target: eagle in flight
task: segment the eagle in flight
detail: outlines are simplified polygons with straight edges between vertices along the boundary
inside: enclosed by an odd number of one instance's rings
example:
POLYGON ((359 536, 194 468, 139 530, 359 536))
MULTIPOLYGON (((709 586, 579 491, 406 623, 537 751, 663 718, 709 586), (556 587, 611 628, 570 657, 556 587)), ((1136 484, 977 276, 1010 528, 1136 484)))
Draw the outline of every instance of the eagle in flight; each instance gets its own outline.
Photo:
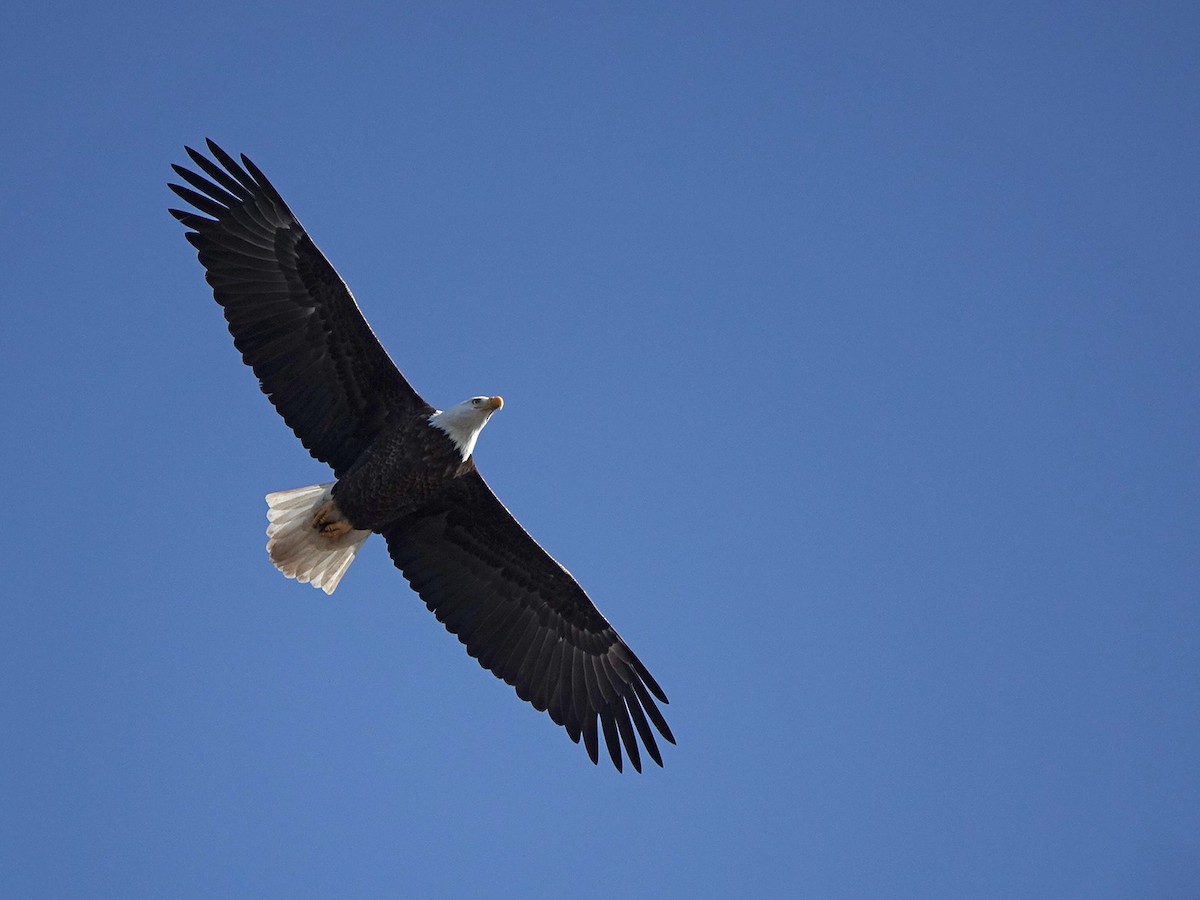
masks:
POLYGON ((210 140, 210 157, 185 147, 198 172, 175 164, 173 169, 187 185, 169 185, 193 210, 169 210, 184 225, 238 349, 273 405, 310 453, 333 469, 333 482, 268 494, 268 551, 275 566, 286 576, 332 593, 370 534, 382 534, 392 560, 424 603, 475 659, 584 745, 593 763, 597 763, 600 732, 616 770, 622 770, 622 749, 635 769, 641 772, 641 746, 656 764, 663 765, 655 734, 676 742, 654 699, 667 704, 667 695, 566 569, 541 548, 494 495, 477 470, 473 452, 481 429, 504 402, 499 396, 477 396, 442 411, 416 393, 377 340, 346 285, 260 170, 243 154, 240 163, 210 140))

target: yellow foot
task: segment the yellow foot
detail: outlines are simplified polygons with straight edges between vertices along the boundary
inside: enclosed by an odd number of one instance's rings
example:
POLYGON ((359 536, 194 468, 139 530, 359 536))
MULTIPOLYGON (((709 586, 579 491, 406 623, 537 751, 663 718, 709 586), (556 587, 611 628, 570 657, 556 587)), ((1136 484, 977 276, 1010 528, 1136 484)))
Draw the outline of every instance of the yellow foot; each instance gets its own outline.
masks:
POLYGON ((334 501, 330 499, 323 504, 314 515, 311 524, 312 528, 319 532, 321 536, 334 541, 352 530, 350 523, 345 519, 341 517, 334 501))

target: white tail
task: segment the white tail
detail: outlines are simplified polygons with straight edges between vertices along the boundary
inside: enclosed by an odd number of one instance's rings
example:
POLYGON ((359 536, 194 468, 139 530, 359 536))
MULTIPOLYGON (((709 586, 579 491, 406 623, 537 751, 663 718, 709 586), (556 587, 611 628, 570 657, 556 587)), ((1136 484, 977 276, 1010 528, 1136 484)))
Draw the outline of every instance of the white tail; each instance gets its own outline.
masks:
POLYGON ((332 483, 272 493, 266 496, 269 524, 267 549, 273 563, 285 576, 314 586, 332 594, 360 548, 372 532, 353 529, 338 511, 332 497, 332 483))

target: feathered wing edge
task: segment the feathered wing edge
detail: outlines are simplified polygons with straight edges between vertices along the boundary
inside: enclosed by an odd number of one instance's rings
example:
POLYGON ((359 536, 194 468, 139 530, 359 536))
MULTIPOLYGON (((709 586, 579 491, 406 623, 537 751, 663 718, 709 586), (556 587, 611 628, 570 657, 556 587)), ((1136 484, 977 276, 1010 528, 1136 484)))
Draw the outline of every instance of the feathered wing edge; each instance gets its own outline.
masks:
POLYGON ((246 156, 237 161, 211 140, 207 144, 213 160, 188 147, 187 153, 199 171, 172 166, 186 185, 168 185, 195 210, 171 209, 171 214, 189 229, 186 237, 196 249, 217 302, 223 307, 231 335, 246 364, 252 367, 270 401, 314 457, 331 465, 339 476, 353 464, 393 411, 408 413, 431 408, 413 390, 373 334, 345 283, 313 242, 272 184, 246 156))
POLYGON ((582 739, 591 760, 596 763, 601 732, 614 767, 622 769, 622 746, 634 769, 641 772, 639 741, 655 764, 663 765, 654 731, 673 745, 674 737, 655 701, 668 702, 664 691, 570 575, 525 532, 476 473, 457 480, 441 500, 383 530, 392 559, 427 606, 482 666, 515 688, 517 695, 561 725, 576 744, 582 739))

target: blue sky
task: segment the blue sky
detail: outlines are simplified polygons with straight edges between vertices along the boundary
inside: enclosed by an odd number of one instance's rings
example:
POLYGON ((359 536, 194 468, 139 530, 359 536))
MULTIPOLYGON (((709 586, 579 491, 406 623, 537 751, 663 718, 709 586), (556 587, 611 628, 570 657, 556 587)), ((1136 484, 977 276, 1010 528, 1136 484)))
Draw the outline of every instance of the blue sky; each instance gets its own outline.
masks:
POLYGON ((8 125, 0 156, 5 325, 0 331, 8 533, 0 633, 0 895, 16 897, 637 897, 1192 898, 1200 889, 1200 252, 1200 16, 1193 4, 231 4, 46 4, 0 12, 0 91, 8 125), (209 135, 264 168, 357 295, 370 323, 415 387, 440 407, 482 392, 507 398, 476 450, 480 469, 524 525, 574 572, 666 689, 678 745, 644 776, 591 767, 583 751, 464 655, 371 542, 332 599, 279 577, 264 555, 264 493, 325 480, 241 366, 182 229, 167 216, 169 165, 209 135))

